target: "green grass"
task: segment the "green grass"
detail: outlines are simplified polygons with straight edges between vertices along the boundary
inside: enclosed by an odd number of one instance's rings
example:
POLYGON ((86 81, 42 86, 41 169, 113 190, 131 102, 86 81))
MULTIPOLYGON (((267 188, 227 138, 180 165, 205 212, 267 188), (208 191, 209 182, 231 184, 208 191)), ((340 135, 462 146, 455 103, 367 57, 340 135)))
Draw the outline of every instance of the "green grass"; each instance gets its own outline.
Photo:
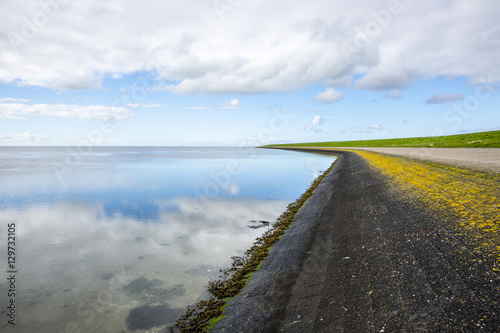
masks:
MULTIPOLYGON (((212 318, 208 321, 208 325, 205 327, 204 331, 208 332, 211 330, 213 330, 216 324, 226 316, 223 314, 219 315, 219 316, 212 318)), ((229 305, 229 303, 233 297, 228 297, 230 298, 225 299, 226 304, 225 304, 221 307, 221 311, 223 312, 225 308, 229 305)))
POLYGON ((262 147, 441 147, 456 148, 473 147, 500 148, 500 131, 490 131, 488 132, 483 132, 467 134, 431 137, 405 138, 374 140, 342 141, 322 142, 304 143, 286 144, 268 145, 262 147))

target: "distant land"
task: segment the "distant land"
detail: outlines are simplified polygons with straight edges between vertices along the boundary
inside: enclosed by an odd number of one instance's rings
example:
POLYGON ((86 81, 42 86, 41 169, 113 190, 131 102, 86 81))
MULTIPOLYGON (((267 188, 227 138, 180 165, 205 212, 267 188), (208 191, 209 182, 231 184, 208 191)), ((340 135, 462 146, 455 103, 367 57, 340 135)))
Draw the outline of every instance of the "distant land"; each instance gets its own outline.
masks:
POLYGON ((440 136, 432 137, 400 138, 391 139, 369 140, 345 141, 319 142, 304 143, 282 144, 267 145, 262 147, 414 147, 421 147, 472 148, 480 147, 483 148, 500 148, 500 131, 489 131, 487 132, 481 132, 457 135, 440 136))

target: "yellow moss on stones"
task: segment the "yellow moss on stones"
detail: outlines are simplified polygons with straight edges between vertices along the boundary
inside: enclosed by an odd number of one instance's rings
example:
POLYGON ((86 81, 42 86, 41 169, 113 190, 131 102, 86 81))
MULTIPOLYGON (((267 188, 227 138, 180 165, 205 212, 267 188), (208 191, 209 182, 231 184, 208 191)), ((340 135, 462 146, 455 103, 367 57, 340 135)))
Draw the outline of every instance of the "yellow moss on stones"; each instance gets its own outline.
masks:
MULTIPOLYGON (((443 222, 452 221, 457 235, 465 235, 474 244, 473 252, 479 252, 488 256, 493 256, 500 265, 500 175, 481 172, 438 164, 391 156, 366 151, 356 150, 355 152, 367 160, 373 166, 386 175, 401 189, 414 200, 429 207, 438 212, 444 217, 443 222)), ((496 266, 493 270, 499 270, 496 266)))
POLYGON ((292 147, 295 148, 317 150, 342 150, 355 152, 364 158, 373 166, 392 180, 392 184, 410 200, 438 213, 444 226, 454 228, 454 234, 465 240, 471 252, 491 257, 496 263, 492 269, 500 272, 500 174, 488 173, 434 163, 419 161, 407 158, 391 156, 383 154, 361 150, 344 149, 321 147, 292 147))

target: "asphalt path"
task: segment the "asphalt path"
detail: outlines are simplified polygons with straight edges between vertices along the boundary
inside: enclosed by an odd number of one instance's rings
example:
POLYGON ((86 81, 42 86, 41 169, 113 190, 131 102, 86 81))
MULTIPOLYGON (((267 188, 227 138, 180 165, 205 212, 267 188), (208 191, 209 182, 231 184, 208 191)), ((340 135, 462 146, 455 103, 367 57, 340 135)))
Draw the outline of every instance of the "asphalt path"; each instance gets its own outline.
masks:
POLYGON ((437 213, 416 205, 406 194, 388 186, 388 179, 373 168, 363 158, 352 152, 336 151, 341 157, 299 212, 296 220, 281 239, 271 250, 269 255, 240 294, 231 300, 224 313, 225 317, 215 325, 214 332, 463 332, 500 332, 500 276, 472 253, 440 223, 437 213))

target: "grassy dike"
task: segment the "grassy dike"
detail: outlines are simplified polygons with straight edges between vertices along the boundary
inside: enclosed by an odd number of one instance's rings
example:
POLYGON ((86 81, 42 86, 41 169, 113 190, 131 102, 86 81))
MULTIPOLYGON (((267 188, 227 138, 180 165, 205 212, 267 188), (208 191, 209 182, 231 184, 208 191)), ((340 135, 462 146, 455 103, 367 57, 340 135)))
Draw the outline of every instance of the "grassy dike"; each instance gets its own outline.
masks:
POLYGON ((500 148, 500 131, 489 131, 487 132, 482 132, 466 134, 430 137, 404 138, 373 140, 341 141, 304 143, 291 144, 269 145, 263 147, 352 147, 436 147, 459 148, 475 148, 479 147, 488 148, 500 148))
POLYGON ((326 171, 322 173, 296 201, 288 205, 287 210, 278 217, 270 229, 265 232, 261 237, 257 238, 253 245, 246 251, 242 257, 232 257, 233 262, 230 268, 221 271, 222 274, 218 280, 211 281, 208 286, 208 290, 211 295, 210 300, 203 300, 192 306, 187 307, 185 314, 181 316, 173 326, 169 328, 169 332, 201 332, 208 331, 220 320, 224 317, 224 308, 230 301, 235 296, 242 290, 255 272, 266 258, 274 244, 278 241, 288 228, 295 220, 295 216, 302 206, 313 193, 313 192, 334 166, 337 160, 332 163, 332 164, 326 171))

